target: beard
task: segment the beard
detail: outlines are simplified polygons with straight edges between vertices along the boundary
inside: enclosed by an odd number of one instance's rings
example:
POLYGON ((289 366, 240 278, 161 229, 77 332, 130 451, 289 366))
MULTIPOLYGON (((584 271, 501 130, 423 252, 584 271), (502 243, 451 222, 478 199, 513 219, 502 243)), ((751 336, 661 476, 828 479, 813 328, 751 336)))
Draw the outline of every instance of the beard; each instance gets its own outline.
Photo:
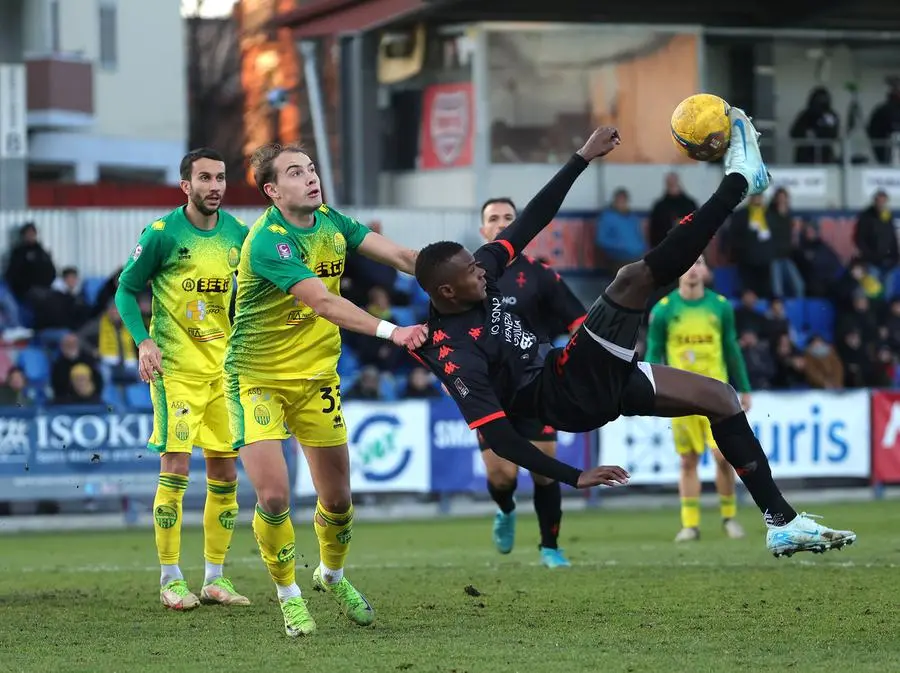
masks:
POLYGON ((191 200, 196 209, 205 216, 209 216, 216 213, 218 211, 218 207, 214 208, 207 206, 204 199, 200 198, 196 198, 192 196, 191 200))

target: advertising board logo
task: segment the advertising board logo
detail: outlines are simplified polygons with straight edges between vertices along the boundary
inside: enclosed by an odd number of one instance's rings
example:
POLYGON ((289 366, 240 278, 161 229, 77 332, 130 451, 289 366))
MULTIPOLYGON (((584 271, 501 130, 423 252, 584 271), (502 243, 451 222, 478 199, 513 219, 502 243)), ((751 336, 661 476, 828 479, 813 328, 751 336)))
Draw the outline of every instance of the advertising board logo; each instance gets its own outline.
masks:
POLYGON ((397 446, 397 435, 402 422, 395 416, 390 414, 377 414, 367 418, 358 426, 351 439, 351 443, 356 457, 356 464, 368 481, 385 482, 395 479, 405 471, 413 457, 413 450, 408 447, 404 448, 397 446))

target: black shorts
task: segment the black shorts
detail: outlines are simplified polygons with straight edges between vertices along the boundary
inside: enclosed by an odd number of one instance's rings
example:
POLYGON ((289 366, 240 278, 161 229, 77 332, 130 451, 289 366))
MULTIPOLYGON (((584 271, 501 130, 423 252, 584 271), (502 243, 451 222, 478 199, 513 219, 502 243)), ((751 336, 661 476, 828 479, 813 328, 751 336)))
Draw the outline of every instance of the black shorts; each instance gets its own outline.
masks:
POLYGON ((651 367, 646 363, 638 363, 635 347, 644 311, 621 308, 603 294, 592 306, 584 322, 564 348, 551 350, 530 397, 533 409, 541 420, 559 430, 571 432, 586 432, 594 430, 623 415, 652 415, 655 401, 655 389, 651 367))
MULTIPOLYGON (((515 431, 521 436, 533 442, 553 442, 557 441, 557 432, 553 427, 545 425, 542 421, 536 418, 522 418, 511 416, 507 418, 511 423, 515 431)), ((485 441, 481 432, 477 432, 478 441, 480 450, 484 451, 491 448, 485 441)))

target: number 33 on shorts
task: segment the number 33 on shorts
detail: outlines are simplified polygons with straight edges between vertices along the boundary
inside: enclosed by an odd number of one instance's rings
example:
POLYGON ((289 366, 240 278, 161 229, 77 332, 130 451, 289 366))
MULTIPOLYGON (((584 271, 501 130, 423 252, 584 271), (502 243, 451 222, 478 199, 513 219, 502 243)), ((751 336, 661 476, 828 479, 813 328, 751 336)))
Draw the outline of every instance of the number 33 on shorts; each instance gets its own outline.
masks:
POLYGON ((302 445, 313 447, 338 446, 347 442, 347 432, 342 413, 340 383, 338 375, 328 379, 310 380, 259 381, 248 377, 226 375, 226 398, 229 414, 229 421, 235 448, 267 439, 282 440, 293 434, 302 445))

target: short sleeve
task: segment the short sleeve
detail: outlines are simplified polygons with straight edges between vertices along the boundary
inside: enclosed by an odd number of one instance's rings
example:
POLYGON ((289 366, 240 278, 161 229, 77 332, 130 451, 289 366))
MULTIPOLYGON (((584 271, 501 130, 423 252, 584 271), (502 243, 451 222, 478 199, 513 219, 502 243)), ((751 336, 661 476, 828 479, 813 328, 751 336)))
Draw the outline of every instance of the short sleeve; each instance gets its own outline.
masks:
POLYGON ((507 240, 496 240, 481 246, 474 254, 474 258, 479 265, 484 268, 488 277, 492 279, 496 279, 503 275, 506 268, 515 256, 513 247, 507 240))
POLYGON ((148 283, 162 266, 165 259, 171 250, 172 240, 165 232, 165 223, 160 220, 145 228, 130 256, 124 266, 119 278, 119 284, 127 290, 136 294, 144 291, 148 283))
POLYGON ((370 231, 370 229, 355 219, 347 216, 334 209, 330 209, 326 212, 337 225, 346 241, 347 249, 351 251, 356 250, 370 231))
MULTIPOLYGON (((453 398, 470 428, 474 429, 506 415, 491 386, 486 361, 469 354, 456 351, 432 368, 453 398)), ((438 358, 441 352, 437 350, 438 358)))
POLYGON ((264 278, 287 294, 296 283, 316 276, 302 261, 296 244, 286 236, 272 233, 267 230, 263 230, 256 234, 250 245, 249 258, 250 267, 254 273, 264 278))

